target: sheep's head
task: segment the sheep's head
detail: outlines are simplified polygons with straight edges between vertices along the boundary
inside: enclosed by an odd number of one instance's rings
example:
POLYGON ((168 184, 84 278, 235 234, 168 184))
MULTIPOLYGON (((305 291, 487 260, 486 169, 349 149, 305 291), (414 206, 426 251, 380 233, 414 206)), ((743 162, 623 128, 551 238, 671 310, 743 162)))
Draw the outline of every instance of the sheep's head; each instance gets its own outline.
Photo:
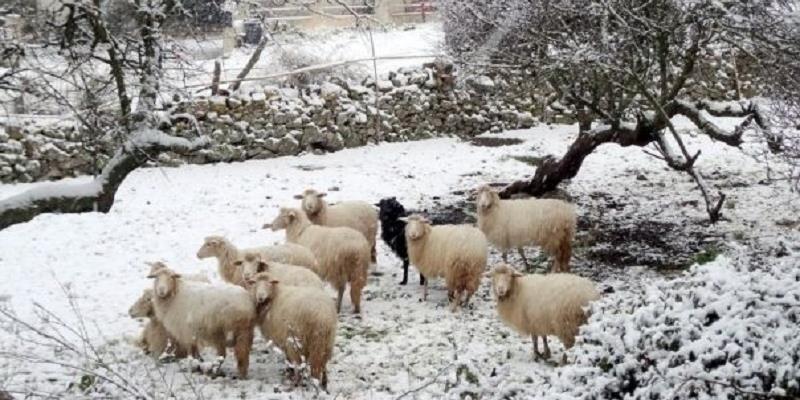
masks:
POLYGON ((301 208, 307 215, 311 216, 315 215, 321 211, 325 204, 323 198, 328 194, 319 192, 313 189, 306 189, 303 193, 299 195, 295 195, 294 198, 301 200, 301 208))
POLYGON ((398 219, 406 214, 404 207, 397 201, 395 197, 388 198, 384 198, 374 205, 379 208, 379 217, 381 221, 393 221, 398 219))
POLYGON ((273 279, 268 272, 262 272, 256 274, 247 281, 248 290, 250 293, 252 299, 257 306, 267 305, 274 297, 277 292, 278 285, 278 281, 273 279))
POLYGON ((516 279, 523 276, 523 275, 510 266, 506 264, 501 263, 494 268, 490 273, 490 275, 492 282, 493 291, 498 300, 502 300, 508 297, 513 291, 516 279))
POLYGON ((290 226, 294 223, 300 218, 301 211, 297 209, 289 208, 281 208, 278 216, 270 223, 264 225, 263 229, 270 228, 274 231, 285 229, 290 226))
POLYGON ((129 310, 130 317, 135 318, 142 318, 151 317, 154 315, 154 311, 152 302, 153 290, 151 289, 146 289, 129 310))
POLYGON ((241 268, 242 276, 246 282, 259 273, 268 271, 268 263, 261 258, 260 255, 253 253, 247 253, 235 261, 234 265, 238 268, 241 268))
POLYGON ((477 197, 476 199, 478 211, 487 211, 499 202, 500 199, 498 193, 493 190, 487 185, 484 185, 477 189, 477 197))
POLYGON ((196 256, 200 259, 217 256, 224 244, 226 239, 220 236, 209 236, 204 239, 204 243, 198 251, 196 256))
POLYGON ((405 219, 401 218, 401 220, 405 220, 407 223, 405 231, 407 239, 412 241, 421 239, 429 233, 431 229, 430 221, 424 217, 420 215, 413 215, 405 219))
POLYGON ((160 298, 167 298, 173 295, 177 289, 177 281, 180 277, 180 275, 172 270, 162 263, 159 262, 150 264, 151 270, 147 277, 154 279, 153 293, 160 298))

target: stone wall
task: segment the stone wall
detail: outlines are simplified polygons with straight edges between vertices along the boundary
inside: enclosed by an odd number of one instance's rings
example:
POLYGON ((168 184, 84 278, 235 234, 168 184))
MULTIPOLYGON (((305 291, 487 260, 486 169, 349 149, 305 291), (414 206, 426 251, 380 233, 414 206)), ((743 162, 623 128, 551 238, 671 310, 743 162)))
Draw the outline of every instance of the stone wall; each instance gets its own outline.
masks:
MULTIPOLYGON (((522 83, 513 78, 478 76, 456 85, 452 65, 431 63, 422 68, 400 70, 377 82, 378 96, 376 101, 373 81, 369 79, 357 84, 333 81, 300 90, 294 88, 262 87, 245 95, 215 96, 167 104, 178 117, 162 123, 160 128, 175 135, 190 137, 198 134, 189 116, 195 116, 203 133, 210 136, 213 142, 209 148, 186 157, 163 153, 157 162, 164 164, 229 162, 294 155, 304 152, 330 152, 381 141, 406 141, 441 136, 470 137, 484 132, 531 127, 535 122, 534 115, 539 107, 533 96, 525 94, 522 83), (380 114, 380 127, 376 122, 376 104, 380 114)), ((29 124, 0 130, 0 182, 27 182, 96 173, 115 148, 115 138, 104 138, 87 141, 82 133, 69 126, 45 127, 29 124)))

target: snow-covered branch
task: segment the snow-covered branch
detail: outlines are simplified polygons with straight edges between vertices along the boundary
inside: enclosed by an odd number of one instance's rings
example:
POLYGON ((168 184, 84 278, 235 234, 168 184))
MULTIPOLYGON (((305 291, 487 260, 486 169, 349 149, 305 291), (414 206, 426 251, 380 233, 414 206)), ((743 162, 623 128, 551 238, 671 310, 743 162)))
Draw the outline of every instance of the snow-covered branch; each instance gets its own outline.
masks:
POLYGON ((108 212, 113 205, 116 191, 128 174, 161 152, 168 151, 185 154, 207 146, 210 140, 204 136, 192 140, 172 136, 156 130, 147 129, 134 132, 104 168, 101 174, 90 182, 80 184, 48 183, 41 184, 25 192, 0 201, 0 229, 4 229, 12 225, 29 221, 39 214, 54 213, 108 212))

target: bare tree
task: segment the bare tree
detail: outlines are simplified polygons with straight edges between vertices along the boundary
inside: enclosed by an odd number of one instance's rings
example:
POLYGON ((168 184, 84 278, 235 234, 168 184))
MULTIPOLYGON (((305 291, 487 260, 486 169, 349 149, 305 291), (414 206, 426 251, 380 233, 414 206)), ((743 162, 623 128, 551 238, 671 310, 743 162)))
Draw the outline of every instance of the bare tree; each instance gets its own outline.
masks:
MULTIPOLYGON (((561 99, 590 117, 581 124, 587 127, 560 158, 550 157, 544 160, 532 179, 511 184, 500 195, 507 197, 522 192, 536 196, 553 189, 562 181, 577 175, 584 158, 604 143, 616 143, 623 146, 651 146, 650 154, 664 160, 671 168, 688 173, 695 181, 704 198, 711 222, 718 221, 725 195, 714 193, 695 166, 701 151, 690 150, 670 119, 678 114, 687 117, 701 133, 731 146, 740 146, 745 130, 758 128, 771 135, 764 108, 758 102, 714 96, 706 87, 702 71, 718 71, 731 68, 728 63, 720 64, 718 54, 736 48, 743 57, 751 55, 751 48, 768 49, 760 44, 773 37, 765 33, 768 26, 780 28, 788 22, 782 16, 794 6, 792 2, 770 1, 739 2, 735 1, 703 2, 684 0, 647 1, 637 0, 568 1, 560 0, 533 2, 518 0, 500 0, 464 5, 452 0, 443 3, 448 47, 461 57, 482 56, 493 62, 511 63, 528 69, 561 99), (716 126, 707 115, 744 117, 743 122, 731 132, 716 126), (486 47, 485 36, 493 40, 493 45, 486 47)), ((770 137, 773 147, 780 147, 779 139, 770 137)), ((771 51, 787 51, 779 46, 770 46, 771 51)))
MULTIPOLYGON (((102 65, 108 69, 107 78, 113 84, 117 106, 116 126, 120 131, 120 144, 114 155, 104 166, 101 173, 93 181, 83 184, 44 184, 0 202, 0 229, 29 220, 42 213, 76 213, 92 211, 108 212, 113 204, 117 189, 128 174, 164 151, 189 152, 207 145, 208 139, 203 136, 191 139, 170 136, 156 129, 160 118, 173 118, 169 115, 159 115, 158 102, 163 76, 164 39, 162 29, 170 16, 175 12, 177 5, 171 0, 135 0, 134 30, 114 35, 109 28, 103 9, 102 0, 84 0, 80 1, 64 1, 52 16, 50 25, 59 40, 60 51, 67 63, 67 76, 82 68, 96 68, 102 65), (136 88, 134 98, 130 87, 136 88)), ((92 125, 85 117, 79 122, 92 125)), ((50 93, 59 93, 57 89, 50 93)))

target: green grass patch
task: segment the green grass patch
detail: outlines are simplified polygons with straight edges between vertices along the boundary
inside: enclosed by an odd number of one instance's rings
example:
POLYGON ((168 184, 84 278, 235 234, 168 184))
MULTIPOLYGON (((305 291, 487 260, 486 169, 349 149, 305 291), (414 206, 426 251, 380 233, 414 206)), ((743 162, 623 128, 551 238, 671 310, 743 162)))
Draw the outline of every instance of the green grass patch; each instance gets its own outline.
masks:
POLYGON ((701 265, 714 261, 722 252, 720 248, 714 245, 708 247, 704 250, 698 253, 694 257, 694 262, 701 265))

